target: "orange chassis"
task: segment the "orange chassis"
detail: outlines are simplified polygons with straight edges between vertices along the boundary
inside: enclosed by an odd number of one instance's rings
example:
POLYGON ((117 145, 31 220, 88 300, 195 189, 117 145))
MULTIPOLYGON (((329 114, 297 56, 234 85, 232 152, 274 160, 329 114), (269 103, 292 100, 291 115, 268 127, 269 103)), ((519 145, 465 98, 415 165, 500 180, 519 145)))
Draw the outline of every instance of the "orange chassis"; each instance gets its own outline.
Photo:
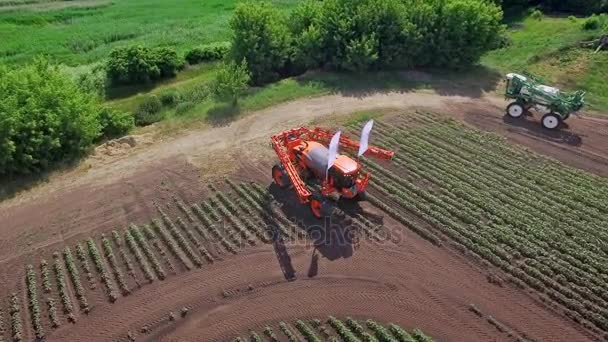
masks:
MULTIPOLYGON (((310 203, 314 215, 320 218, 322 216, 320 211, 323 200, 334 194, 351 198, 360 193, 364 192, 370 178, 370 173, 362 171, 360 161, 350 161, 357 164, 355 169, 345 174, 358 174, 355 182, 356 192, 352 192, 347 189, 338 190, 333 183, 333 179, 316 173, 316 178, 320 181, 321 189, 319 194, 313 194, 308 187, 300 175, 300 171, 307 167, 302 161, 298 161, 294 153, 295 148, 308 142, 315 142, 327 146, 335 132, 333 132, 317 127, 312 130, 304 127, 299 127, 284 131, 271 137, 272 145, 289 180, 296 192, 301 203, 306 204, 310 203)), ((389 160, 393 158, 394 152, 381 149, 376 147, 370 146, 364 154, 364 156, 369 156, 384 160, 389 160)), ((339 143, 340 147, 352 151, 357 151, 359 148, 359 142, 352 140, 345 136, 341 136, 339 143)), ((274 167, 273 169, 273 178, 277 180, 274 167)))

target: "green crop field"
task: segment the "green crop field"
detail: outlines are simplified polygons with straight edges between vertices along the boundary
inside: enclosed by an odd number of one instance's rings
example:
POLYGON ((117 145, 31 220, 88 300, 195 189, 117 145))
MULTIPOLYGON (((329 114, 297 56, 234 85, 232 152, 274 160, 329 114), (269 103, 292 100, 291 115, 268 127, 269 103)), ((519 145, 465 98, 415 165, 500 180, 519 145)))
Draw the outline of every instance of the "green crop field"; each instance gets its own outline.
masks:
MULTIPOLYGON (((180 51, 202 43, 227 40, 229 35, 228 21, 238 0, 174 0, 170 1, 162 0, 115 1, 101 0, 55 1, 33 0, 0 0, 0 61, 11 63, 21 63, 27 61, 40 54, 48 55, 55 60, 72 66, 96 62, 107 57, 113 47, 137 44, 149 46, 171 46, 180 51)), ((276 0, 272 2, 281 8, 290 8, 298 0, 276 0)))
POLYGON ((557 162, 508 145, 502 137, 472 129, 451 119, 427 113, 420 113, 413 115, 403 115, 393 122, 377 122, 378 145, 397 152, 394 165, 388 169, 370 161, 365 162, 374 173, 375 181, 372 185, 379 193, 380 198, 369 197, 371 202, 379 206, 432 242, 437 243, 436 234, 445 234, 466 250, 509 274, 509 280, 523 288, 530 286, 551 301, 561 304, 569 317, 574 317, 587 326, 593 326, 605 330, 608 326, 608 295, 604 285, 608 279, 606 268, 606 236, 608 203, 605 196, 608 184, 605 179, 579 170, 567 168, 557 162), (404 212, 412 214, 427 222, 433 229, 426 230, 407 218, 404 212))

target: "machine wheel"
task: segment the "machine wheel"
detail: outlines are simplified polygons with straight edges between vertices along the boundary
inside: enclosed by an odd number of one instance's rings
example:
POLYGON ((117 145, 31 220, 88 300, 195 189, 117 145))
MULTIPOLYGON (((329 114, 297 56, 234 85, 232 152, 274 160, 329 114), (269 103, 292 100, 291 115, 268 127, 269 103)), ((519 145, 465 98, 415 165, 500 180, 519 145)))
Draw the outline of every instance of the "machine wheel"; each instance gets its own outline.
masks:
POLYGON ((272 171, 272 176, 274 181, 280 189, 281 188, 285 188, 289 186, 289 178, 287 174, 282 165, 277 164, 273 166, 272 171))
POLYGON ((524 115, 524 114, 526 110, 522 104, 518 102, 514 102, 510 104, 509 104, 507 108, 507 113, 510 117, 515 118, 519 118, 524 115))
POLYGON ((355 197, 356 201, 366 201, 367 199, 367 192, 365 191, 361 192, 359 192, 355 197))
POLYGON ((547 129, 552 130, 553 130, 557 129, 560 125, 562 121, 562 118, 558 115, 554 113, 548 113, 543 116, 542 121, 542 126, 547 129))
POLYGON ((333 211, 333 207, 331 202, 327 199, 322 196, 318 195, 314 195, 310 202, 310 207, 313 214, 316 218, 320 219, 326 216, 330 216, 333 211))

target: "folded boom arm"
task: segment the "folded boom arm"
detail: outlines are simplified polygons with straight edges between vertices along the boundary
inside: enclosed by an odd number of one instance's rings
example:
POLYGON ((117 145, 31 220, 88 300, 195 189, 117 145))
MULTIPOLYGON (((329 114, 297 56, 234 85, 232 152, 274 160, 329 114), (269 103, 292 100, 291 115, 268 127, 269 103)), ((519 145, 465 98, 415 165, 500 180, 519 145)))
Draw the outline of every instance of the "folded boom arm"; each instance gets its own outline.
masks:
MULTIPOLYGON (((367 150, 364 154, 364 156, 370 156, 378 159, 385 160, 389 160, 393 158, 394 152, 378 148, 379 147, 369 146, 367 150)), ((311 132, 313 140, 320 142, 324 144, 328 144, 332 137, 334 133, 319 128, 315 128, 315 130, 311 132)), ((360 145, 358 141, 354 141, 347 137, 342 135, 340 138, 340 147, 342 147, 353 151, 357 151, 360 145)))

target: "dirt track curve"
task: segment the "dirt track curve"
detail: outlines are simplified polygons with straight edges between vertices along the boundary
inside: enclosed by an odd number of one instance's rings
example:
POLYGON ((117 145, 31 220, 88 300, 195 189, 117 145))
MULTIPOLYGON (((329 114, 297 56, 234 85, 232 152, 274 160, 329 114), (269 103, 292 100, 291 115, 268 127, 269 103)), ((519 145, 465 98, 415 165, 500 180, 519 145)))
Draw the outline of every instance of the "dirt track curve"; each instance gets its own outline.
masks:
MULTIPOLYGON (((61 328, 50 340, 116 340, 124 337, 124 333, 165 316, 168 310, 194 304, 194 314, 176 325, 158 331, 150 339, 222 341, 228 335, 263 326, 266 321, 304 317, 364 314, 365 318, 375 318, 422 328, 443 341, 469 341, 512 340, 468 309, 472 303, 486 315, 491 315, 517 333, 537 341, 583 341, 594 339, 576 325, 511 285, 500 287, 487 282, 488 270, 474 265, 448 248, 437 248, 406 229, 404 240, 392 245, 363 245, 352 256, 335 260, 319 259, 318 274, 308 278, 312 248, 295 245, 288 247, 299 280, 285 283, 272 249, 267 246, 253 249, 199 271, 181 274, 169 281, 152 285, 121 300, 119 310, 106 303, 71 329, 61 328), (237 291, 238 295, 222 296, 224 290, 243 289, 253 285, 251 292, 237 291)), ((475 99, 462 96, 443 96, 428 92, 391 92, 358 97, 335 95, 298 100, 253 113, 223 126, 189 131, 179 136, 136 146, 117 156, 94 155, 76 169, 53 176, 49 182, 0 203, 0 267, 3 275, 11 275, 0 287, 1 294, 16 286, 24 288, 21 276, 24 263, 37 261, 41 250, 51 250, 115 228, 144 222, 155 214, 154 203, 170 202, 173 195, 188 203, 197 202, 206 190, 205 180, 209 177, 227 174, 236 179, 253 180, 269 183, 268 170, 273 153, 268 144, 269 135, 282 129, 306 124, 324 117, 371 109, 427 110, 448 114, 473 126, 505 135, 508 139, 568 164, 604 176, 608 175, 608 121, 596 118, 571 118, 563 131, 549 133, 539 128, 538 117, 512 121, 504 118, 504 99, 487 96, 475 99)), ((387 218, 385 224, 399 230, 399 224, 387 218)))

